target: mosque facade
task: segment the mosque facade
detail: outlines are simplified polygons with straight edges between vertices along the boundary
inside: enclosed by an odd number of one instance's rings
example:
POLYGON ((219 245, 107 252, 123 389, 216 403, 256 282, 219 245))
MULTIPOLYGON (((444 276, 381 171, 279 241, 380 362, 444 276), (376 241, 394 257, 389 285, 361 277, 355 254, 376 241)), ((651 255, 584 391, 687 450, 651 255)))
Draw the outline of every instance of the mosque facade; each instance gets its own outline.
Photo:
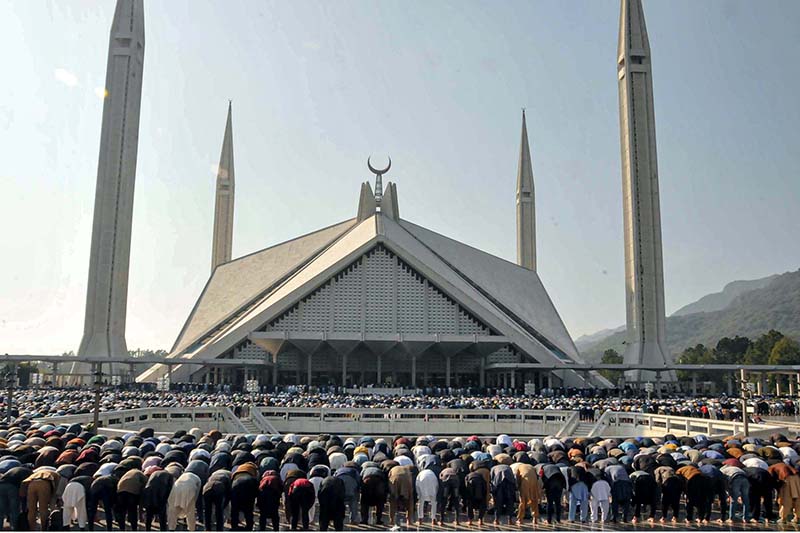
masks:
MULTIPOLYGON (((570 368, 583 361, 537 273, 534 179, 524 111, 516 191, 516 264, 447 237, 400 217, 397 184, 382 182, 392 165, 376 170, 368 160, 376 184, 362 183, 355 217, 239 258, 232 258, 234 185, 232 118, 229 106, 217 179, 211 275, 168 354, 175 364, 153 366, 135 378, 144 383, 169 375, 172 380, 206 383, 260 384, 357 385, 495 387, 611 386, 595 372, 578 372, 570 368), (208 364, 220 359, 256 359, 265 363, 256 369, 208 364)), ((142 0, 118 0, 111 35, 94 221, 84 337, 79 353, 98 359, 125 356, 125 318, 132 209, 144 45, 144 24, 142 0)), ((621 0, 620 41, 617 63, 619 80, 629 346, 624 361, 634 364, 667 365, 672 361, 664 346, 663 270, 650 56, 641 0, 621 0)), ((626 376, 633 384, 650 378, 637 370, 626 376)))
MULTIPOLYGON (((528 382, 537 387, 603 385, 601 377, 569 371, 570 365, 581 361, 574 344, 535 270, 510 262, 437 233, 400 217, 396 183, 382 184, 383 171, 376 171, 376 186, 363 182, 356 216, 308 234, 216 266, 169 354, 188 363, 173 367, 171 380, 244 385, 249 380, 277 385, 350 386, 379 385, 397 387, 478 387, 482 386, 519 387, 528 382), (260 370, 191 365, 191 358, 263 359, 267 364, 260 370), (500 363, 544 362, 564 369, 555 372, 501 368, 500 363)), ((151 381, 164 376, 167 368, 157 364, 139 377, 139 381, 151 381)))

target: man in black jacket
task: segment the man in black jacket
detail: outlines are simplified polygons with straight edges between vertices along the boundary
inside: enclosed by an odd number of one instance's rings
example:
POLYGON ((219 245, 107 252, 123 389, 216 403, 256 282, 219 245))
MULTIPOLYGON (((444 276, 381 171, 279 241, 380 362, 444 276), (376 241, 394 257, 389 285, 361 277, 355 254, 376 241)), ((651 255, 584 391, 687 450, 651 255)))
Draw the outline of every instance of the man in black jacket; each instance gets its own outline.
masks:
POLYGON ((231 496, 231 474, 229 470, 216 470, 207 480, 202 489, 202 494, 204 513, 204 525, 206 530, 224 531, 224 510, 231 496))
POLYGON ((145 527, 146 531, 151 531, 152 527, 153 518, 157 516, 159 520, 159 527, 161 531, 167 531, 167 502, 174 483, 174 477, 167 471, 161 469, 150 474, 148 481, 142 494, 142 506, 145 511, 145 527))
MULTIPOLYGON (((333 521, 333 527, 335 531, 343 531, 344 526, 345 506, 345 495, 346 489, 344 481, 339 478, 328 476, 321 483, 317 497, 320 512, 319 525, 320 531, 327 531, 330 522, 333 521)), ((362 498, 367 495, 365 493, 362 498)))

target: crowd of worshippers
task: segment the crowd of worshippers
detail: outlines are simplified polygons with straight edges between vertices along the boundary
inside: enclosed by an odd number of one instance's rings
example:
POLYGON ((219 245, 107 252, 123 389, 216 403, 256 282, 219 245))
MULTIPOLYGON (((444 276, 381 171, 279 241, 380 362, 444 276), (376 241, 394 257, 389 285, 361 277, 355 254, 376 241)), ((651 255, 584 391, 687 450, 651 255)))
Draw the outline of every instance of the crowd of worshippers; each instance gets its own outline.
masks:
MULTIPOLYGON (((544 397, 540 396, 464 395, 438 395, 432 396, 419 394, 397 395, 308 392, 301 389, 265 394, 186 392, 164 392, 108 389, 101 392, 100 411, 109 411, 152 407, 171 408, 210 407, 221 406, 230 407, 237 415, 243 406, 252 405, 279 407, 402 409, 530 409, 580 410, 583 420, 594 420, 607 410, 726 420, 742 420, 739 399, 724 397, 691 398, 682 396, 658 399, 614 397, 589 397, 582 395, 544 397)), ((95 392, 89 389, 68 389, 47 388, 17 391, 14 396, 12 414, 32 419, 44 417, 91 413, 94 407, 95 392)), ((796 400, 789 398, 752 399, 747 412, 760 415, 794 415, 797 411, 796 400)), ((5 397, 0 409, 6 410, 5 397)))
POLYGON ((686 437, 612 439, 579 438, 515 440, 506 435, 482 440, 478 437, 439 439, 432 436, 344 439, 334 435, 307 436, 225 435, 216 430, 204 434, 198 428, 158 437, 150 428, 115 438, 97 434, 80 425, 56 426, 20 420, 0 431, 0 524, 18 530, 114 527, 136 530, 143 518, 145 529, 176 530, 180 522, 193 532, 201 522, 205 530, 272 528, 308 529, 313 522, 322 530, 343 530, 345 522, 392 526, 449 522, 471 525, 491 519, 494 523, 625 522, 739 522, 797 521, 800 516, 800 442, 775 433, 769 439, 686 437), (777 496, 778 516, 772 509, 777 496))

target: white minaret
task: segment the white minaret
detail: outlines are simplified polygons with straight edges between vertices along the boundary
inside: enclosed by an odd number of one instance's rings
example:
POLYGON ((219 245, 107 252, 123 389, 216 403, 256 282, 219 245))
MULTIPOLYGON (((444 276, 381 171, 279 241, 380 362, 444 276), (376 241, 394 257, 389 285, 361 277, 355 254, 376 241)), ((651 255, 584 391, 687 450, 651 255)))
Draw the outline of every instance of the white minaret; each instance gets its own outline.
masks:
POLYGON ((230 101, 229 104, 227 118, 216 182, 216 189, 211 269, 212 273, 216 267, 231 260, 232 250, 235 180, 232 132, 232 114, 230 101))
POLYGON ((516 191, 516 224, 517 246, 517 265, 536 271, 536 245, 535 222, 535 197, 532 167, 526 123, 525 111, 523 109, 522 118, 522 129, 516 191))
MULTIPOLYGON (((626 286, 627 334, 624 362, 632 364, 664 365, 673 362, 665 342, 665 311, 660 210, 650 49, 641 0, 621 0, 621 9, 617 60, 620 113, 620 132, 622 171, 624 239, 626 286)), ((639 383, 656 379, 654 371, 626 371, 625 380, 639 383)), ((663 372, 660 379, 665 382, 676 381, 675 372, 663 372)))
POLYGON ((84 333, 78 355, 95 357, 102 356, 128 356, 125 338, 127 297, 132 219, 137 153, 145 39, 142 0, 118 0, 111 28, 105 86, 107 93, 104 100, 91 246, 84 333))

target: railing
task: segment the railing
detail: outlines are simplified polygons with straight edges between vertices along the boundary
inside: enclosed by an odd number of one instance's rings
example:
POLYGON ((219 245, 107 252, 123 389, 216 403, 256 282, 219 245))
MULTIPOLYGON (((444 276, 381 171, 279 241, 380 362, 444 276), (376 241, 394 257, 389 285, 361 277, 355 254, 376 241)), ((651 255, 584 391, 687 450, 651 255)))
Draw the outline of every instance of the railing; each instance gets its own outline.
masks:
POLYGON ((579 411, 573 411, 570 417, 566 421, 562 428, 554 435, 558 438, 569 436, 572 434, 577 427, 579 423, 579 411))
POLYGON ((280 433, 273 425, 270 421, 265 418, 257 408, 251 408, 250 413, 250 417, 255 423, 259 428, 260 430, 266 434, 273 435, 280 435, 280 433))
POLYGON ((308 433, 331 432, 358 434, 384 434, 428 432, 434 434, 462 435, 477 434, 483 435, 505 433, 517 435, 552 435, 559 431, 575 415, 575 411, 542 410, 432 409, 391 409, 299 408, 261 406, 256 408, 275 428, 284 433, 308 433))
POLYGON ((249 433, 247 429, 239 418, 235 416, 233 412, 227 407, 223 407, 220 411, 223 418, 226 424, 226 433, 239 433, 244 434, 249 433))
POLYGON ((391 387, 354 387, 345 389, 348 394, 361 395, 367 395, 396 396, 411 395, 419 393, 419 389, 413 388, 391 387))
MULTIPOLYGON (((662 435, 670 433, 678 435, 691 435, 704 434, 710 437, 720 437, 744 432, 744 424, 740 421, 717 420, 631 412, 616 412, 608 411, 601 416, 590 436, 629 436, 640 435, 646 432, 651 435, 662 435)), ((749 423, 749 435, 754 436, 768 435, 777 430, 786 428, 778 424, 759 424, 749 423)))
MULTIPOLYGON (((289 433, 312 434, 324 433, 385 435, 389 434, 482 435, 542 436, 546 435, 569 436, 578 424, 578 413, 574 411, 548 410, 416 409, 346 409, 261 407, 251 407, 250 416, 262 432, 272 434, 289 433)), ((228 407, 211 407, 178 408, 160 407, 101 412, 99 416, 100 432, 116 436, 150 426, 156 433, 171 434, 176 430, 197 427, 204 431, 218 429, 224 432, 245 434, 249 431, 228 407)), ((703 434, 715 437, 743 433, 743 422, 693 418, 643 413, 606 411, 597 421, 589 436, 623 437, 703 434)), ((765 424, 749 424, 749 435, 759 437, 785 431, 788 424, 772 421, 765 424)), ((77 423, 86 424, 92 421, 92 412, 75 415, 43 418, 36 421, 57 425, 77 423)))
MULTIPOLYGON (((191 427, 198 427, 206 431, 213 429, 219 429, 226 432, 231 431, 229 426, 230 421, 226 420, 221 407, 193 407, 177 408, 161 407, 141 408, 117 411, 103 411, 99 413, 98 424, 100 428, 136 431, 144 427, 151 427, 158 432, 172 433, 177 429, 187 429, 191 427)), ((80 414, 41 418, 36 420, 56 425, 61 424, 69 425, 75 423, 86 424, 92 421, 93 413, 80 414)))

